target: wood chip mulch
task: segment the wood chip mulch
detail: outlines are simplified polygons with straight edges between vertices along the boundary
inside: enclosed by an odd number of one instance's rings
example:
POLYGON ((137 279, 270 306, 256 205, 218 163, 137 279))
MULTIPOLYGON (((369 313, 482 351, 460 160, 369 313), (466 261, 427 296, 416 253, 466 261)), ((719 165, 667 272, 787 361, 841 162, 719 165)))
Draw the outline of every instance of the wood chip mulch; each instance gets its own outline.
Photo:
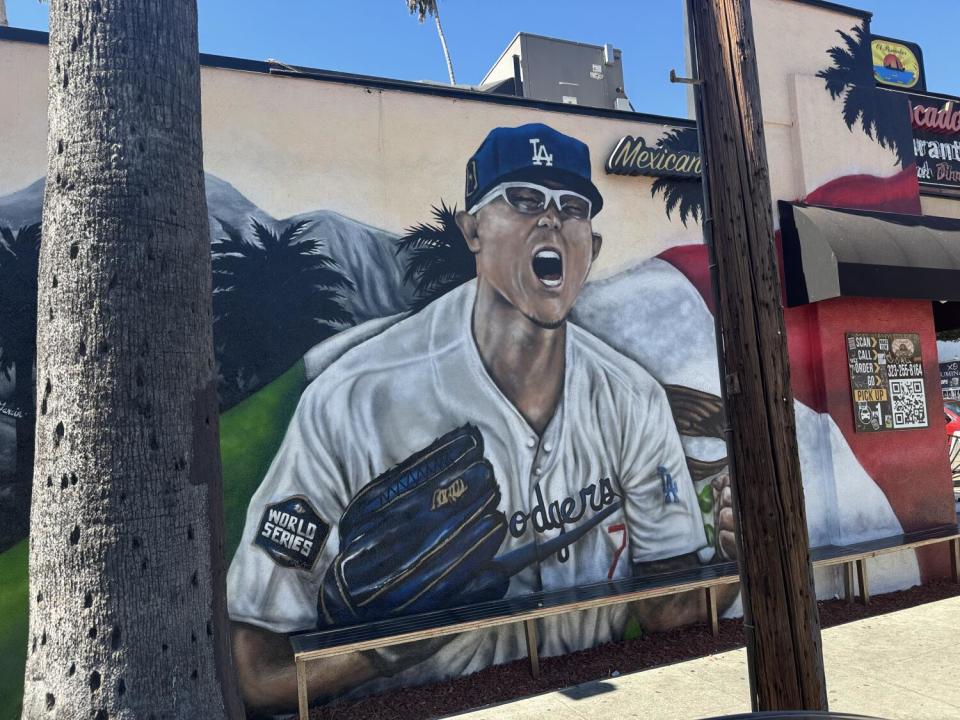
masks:
MULTIPOLYGON (((400 689, 349 703, 342 702, 312 709, 312 720, 425 720, 610 677, 615 673, 622 674, 692 659, 743 647, 742 621, 738 620, 720 620, 720 635, 713 637, 704 623, 653 634, 634 640, 609 644, 559 657, 541 658, 541 676, 538 681, 531 678, 527 659, 485 669, 475 674, 440 683, 400 689)), ((873 596, 869 605, 849 604, 842 599, 818 602, 821 624, 824 628, 960 595, 960 586, 944 580, 937 580, 911 589, 873 596)))

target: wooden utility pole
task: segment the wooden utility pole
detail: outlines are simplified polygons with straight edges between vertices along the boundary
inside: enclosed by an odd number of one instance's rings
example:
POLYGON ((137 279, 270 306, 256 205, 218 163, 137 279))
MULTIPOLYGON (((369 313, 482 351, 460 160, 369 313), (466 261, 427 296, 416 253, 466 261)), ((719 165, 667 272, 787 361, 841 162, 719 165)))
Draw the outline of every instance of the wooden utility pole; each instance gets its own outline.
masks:
POLYGON ((718 343, 728 424, 727 437, 738 531, 744 614, 754 707, 759 710, 827 709, 819 624, 810 558, 772 216, 772 206, 749 0, 687 0, 693 66, 696 74, 697 117, 704 163, 704 231, 710 250, 717 309, 718 343))

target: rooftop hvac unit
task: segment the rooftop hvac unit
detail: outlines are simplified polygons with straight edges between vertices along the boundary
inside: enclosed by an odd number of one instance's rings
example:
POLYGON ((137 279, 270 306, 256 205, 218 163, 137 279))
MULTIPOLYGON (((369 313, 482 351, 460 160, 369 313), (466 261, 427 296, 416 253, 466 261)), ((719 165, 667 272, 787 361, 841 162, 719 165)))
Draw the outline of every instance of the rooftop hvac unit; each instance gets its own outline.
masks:
POLYGON ((481 82, 480 89, 489 93, 513 95, 539 100, 611 109, 631 111, 631 106, 624 91, 621 51, 608 44, 601 46, 563 40, 519 32, 481 82))

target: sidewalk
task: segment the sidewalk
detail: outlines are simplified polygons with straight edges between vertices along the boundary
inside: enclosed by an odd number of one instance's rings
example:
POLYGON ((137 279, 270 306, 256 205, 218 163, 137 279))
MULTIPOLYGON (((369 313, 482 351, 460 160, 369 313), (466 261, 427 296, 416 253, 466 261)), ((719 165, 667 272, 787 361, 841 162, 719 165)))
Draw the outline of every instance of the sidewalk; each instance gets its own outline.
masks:
MULTIPOLYGON (((960 720, 960 641, 960 597, 956 597, 823 630, 824 657, 830 709, 894 720, 960 720)), ((619 720, 626 717, 647 720, 690 720, 750 710, 745 650, 739 650, 582 685, 454 716, 459 720, 619 720)))

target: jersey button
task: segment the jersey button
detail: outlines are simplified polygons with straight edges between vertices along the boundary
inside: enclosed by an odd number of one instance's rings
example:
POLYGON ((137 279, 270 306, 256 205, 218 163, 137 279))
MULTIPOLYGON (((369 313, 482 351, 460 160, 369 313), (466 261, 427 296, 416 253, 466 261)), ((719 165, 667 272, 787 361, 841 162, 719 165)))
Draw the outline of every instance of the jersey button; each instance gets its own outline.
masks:
POLYGON ((535 438, 531 437, 527 439, 526 444, 528 448, 533 449, 536 445, 537 444, 535 438))
POLYGON ((534 469, 534 473, 536 476, 540 476, 542 473, 542 468, 538 466, 534 469))
POLYGON ((543 444, 543 448, 544 452, 549 453, 553 449, 551 444, 548 442, 543 444))

